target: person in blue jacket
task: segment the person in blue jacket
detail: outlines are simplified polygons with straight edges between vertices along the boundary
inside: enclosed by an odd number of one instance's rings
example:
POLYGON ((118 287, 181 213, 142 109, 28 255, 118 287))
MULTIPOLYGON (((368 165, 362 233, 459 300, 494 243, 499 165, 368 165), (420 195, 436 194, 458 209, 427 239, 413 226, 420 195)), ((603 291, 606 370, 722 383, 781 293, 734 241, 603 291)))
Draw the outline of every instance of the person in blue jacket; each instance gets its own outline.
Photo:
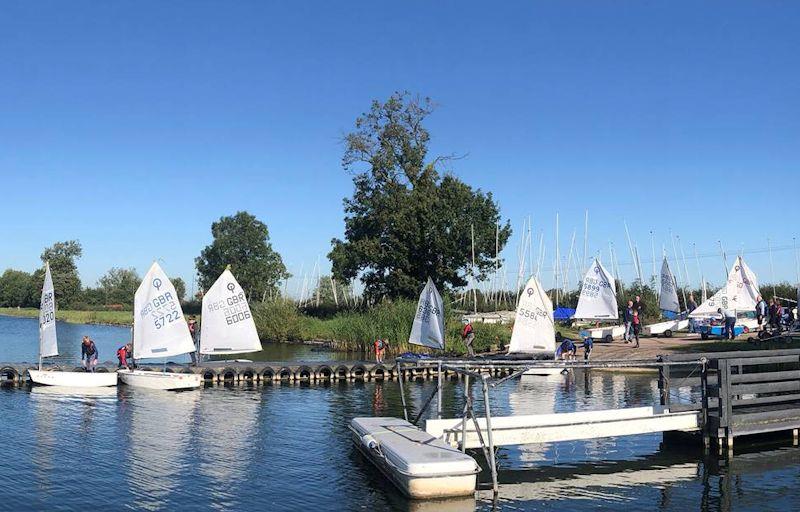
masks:
POLYGON ((556 359, 560 358, 566 360, 574 360, 577 352, 577 348, 573 340, 563 337, 560 332, 556 332, 556 341, 558 345, 555 354, 556 359))

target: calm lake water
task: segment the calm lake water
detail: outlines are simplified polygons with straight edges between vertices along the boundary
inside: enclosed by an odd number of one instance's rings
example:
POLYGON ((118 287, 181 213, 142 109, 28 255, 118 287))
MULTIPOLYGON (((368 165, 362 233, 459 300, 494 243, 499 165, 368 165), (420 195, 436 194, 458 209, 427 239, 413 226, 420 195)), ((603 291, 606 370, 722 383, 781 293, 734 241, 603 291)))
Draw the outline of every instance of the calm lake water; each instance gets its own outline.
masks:
MULTIPOLYGON (((788 440, 739 451, 730 463, 716 457, 704 458, 696 448, 664 447, 659 434, 500 449, 499 458, 501 487, 497 502, 483 489, 473 499, 415 503, 405 499, 353 449, 346 424, 354 416, 402 416, 397 382, 357 382, 322 385, 271 385, 260 387, 214 387, 183 393, 156 392, 124 387, 73 396, 48 387, 0 389, 0 509, 67 510, 99 509, 172 510, 413 510, 417 511, 508 510, 612 510, 791 511, 800 508, 800 450, 788 440)), ((654 404, 659 393, 651 376, 591 371, 566 376, 509 381, 493 391, 493 414, 544 413, 654 404)), ((463 383, 447 383, 444 389, 444 413, 452 417, 463 405, 463 383)), ((421 381, 408 383, 408 396, 416 409, 433 391, 434 383, 421 381)), ((35 343, 20 333, 11 336, 0 329, 0 361, 15 355, 7 346, 35 343)), ((491 477, 484 471, 481 487, 487 488, 491 477)), ((75 326, 77 332, 91 332, 92 326, 75 326)), ((110 332, 110 348, 115 348, 115 333, 110 332)), ((301 353, 302 360, 319 353, 301 353)))

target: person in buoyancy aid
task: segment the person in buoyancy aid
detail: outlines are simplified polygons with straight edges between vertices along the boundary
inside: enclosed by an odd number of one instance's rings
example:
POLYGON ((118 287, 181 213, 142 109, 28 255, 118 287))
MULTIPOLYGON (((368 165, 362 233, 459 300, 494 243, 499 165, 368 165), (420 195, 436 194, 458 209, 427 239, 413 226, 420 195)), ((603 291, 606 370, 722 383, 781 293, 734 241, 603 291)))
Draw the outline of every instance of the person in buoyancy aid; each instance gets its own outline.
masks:
POLYGON ((90 372, 94 372, 96 367, 99 355, 99 352, 93 340, 91 340, 89 336, 84 336, 82 340, 81 349, 81 360, 86 371, 90 372))
POLYGON ((468 353, 468 357, 475 357, 475 353, 472 347, 474 340, 475 336, 473 327, 471 321, 467 320, 462 332, 462 339, 464 343, 468 353))
POLYGON ((123 368, 130 369, 128 361, 132 354, 132 347, 131 343, 127 343, 118 349, 116 353, 119 361, 118 368, 119 369, 123 368))
POLYGON ((577 348, 573 340, 563 337, 561 333, 557 331, 556 336, 556 342, 558 345, 556 349, 555 356, 556 359, 571 360, 575 359, 577 348))

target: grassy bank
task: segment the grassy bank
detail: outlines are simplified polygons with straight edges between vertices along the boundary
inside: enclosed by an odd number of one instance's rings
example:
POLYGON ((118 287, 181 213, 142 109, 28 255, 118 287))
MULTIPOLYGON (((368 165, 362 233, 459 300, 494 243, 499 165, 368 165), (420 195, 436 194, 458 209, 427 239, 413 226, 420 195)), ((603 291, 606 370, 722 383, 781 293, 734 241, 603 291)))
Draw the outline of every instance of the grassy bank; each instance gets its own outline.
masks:
MULTIPOLYGON (((379 337, 389 339, 392 354, 398 354, 412 349, 407 342, 416 309, 416 303, 408 301, 387 302, 365 311, 339 313, 329 318, 323 319, 302 315, 292 303, 279 301, 253 305, 252 309, 260 337, 264 341, 283 342, 318 340, 330 342, 333 347, 340 350, 362 352, 369 350, 373 341, 379 337)), ((476 340, 474 346, 477 351, 487 350, 493 345, 508 344, 511 332, 509 326, 489 324, 475 324, 476 340)), ((459 316, 446 309, 446 345, 448 353, 459 354, 467 353, 460 335, 462 327, 459 316)), ((416 345, 413 350, 419 352, 425 351, 416 345)))
MULTIPOLYGON (((132 311, 88 311, 66 310, 58 310, 56 316, 57 320, 73 323, 97 324, 128 325, 132 323, 132 311)), ((40 310, 32 308, 0 308, 0 315, 21 317, 38 318, 40 310)))

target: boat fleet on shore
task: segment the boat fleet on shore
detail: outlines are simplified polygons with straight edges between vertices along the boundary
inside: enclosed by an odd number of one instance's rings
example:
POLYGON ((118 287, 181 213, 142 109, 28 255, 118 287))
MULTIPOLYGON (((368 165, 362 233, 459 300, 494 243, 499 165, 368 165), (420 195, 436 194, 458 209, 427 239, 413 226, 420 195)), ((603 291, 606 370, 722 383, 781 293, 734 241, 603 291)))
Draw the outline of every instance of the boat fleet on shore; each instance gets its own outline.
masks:
MULTIPOLYGON (((174 286, 158 263, 154 262, 135 293, 132 341, 132 360, 161 359, 196 352, 196 347, 185 318, 174 286)), ((119 382, 134 387, 165 390, 184 390, 201 387, 202 379, 199 374, 139 370, 135 368, 121 368, 117 372, 61 371, 43 367, 43 359, 58 355, 55 292, 49 265, 46 263, 44 284, 41 299, 39 323, 39 369, 29 371, 32 380, 35 384, 81 388, 90 388, 114 386, 119 382)), ((200 354, 209 355, 251 353, 262 349, 245 293, 229 269, 226 269, 204 296, 202 301, 203 325, 200 335, 200 354)))

